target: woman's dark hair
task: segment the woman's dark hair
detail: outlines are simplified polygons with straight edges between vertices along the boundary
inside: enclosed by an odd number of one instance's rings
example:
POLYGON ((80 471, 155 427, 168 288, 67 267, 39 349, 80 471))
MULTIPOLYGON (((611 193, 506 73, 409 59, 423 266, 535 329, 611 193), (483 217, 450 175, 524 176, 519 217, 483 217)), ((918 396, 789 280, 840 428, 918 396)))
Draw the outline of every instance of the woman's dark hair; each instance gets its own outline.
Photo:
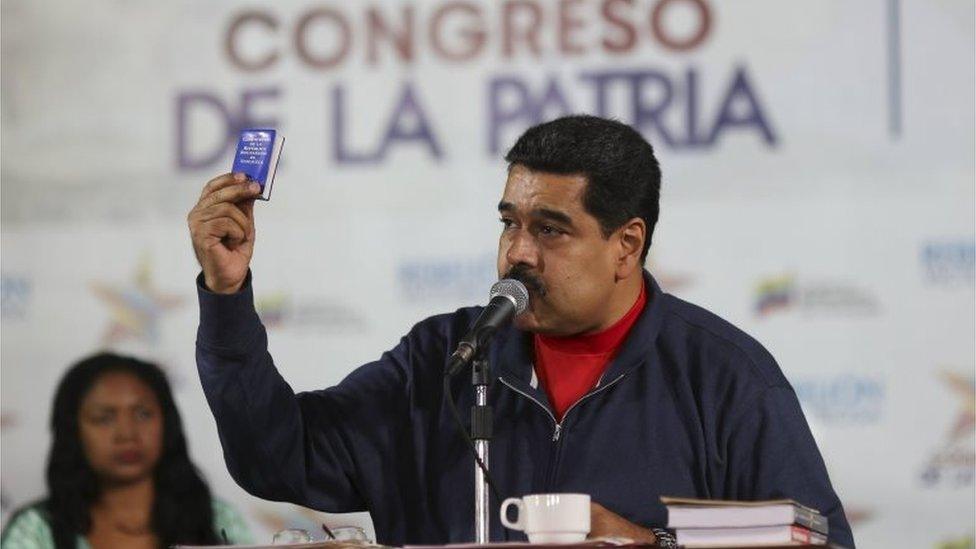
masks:
POLYGON ((76 536, 88 533, 91 527, 90 510, 100 494, 100 486, 96 474, 87 461, 80 437, 78 419, 81 402, 98 380, 107 373, 123 372, 136 376, 154 392, 162 411, 163 427, 162 453, 154 471, 155 497, 152 508, 151 528, 163 546, 179 543, 216 544, 218 540, 214 530, 210 491, 189 457, 180 417, 165 375, 156 365, 128 357, 107 353, 101 353, 84 359, 72 366, 60 381, 54 401, 51 419, 53 441, 48 459, 47 471, 48 497, 45 503, 58 549, 73 549, 76 545, 76 536))
POLYGON ((630 219, 638 217, 644 220, 647 232, 641 259, 646 258, 655 226, 658 221, 661 171, 652 147, 636 130, 620 122, 589 115, 572 115, 537 125, 526 130, 506 155, 509 166, 522 165, 532 170, 560 174, 580 174, 586 177, 587 185, 583 198, 584 209, 599 221, 604 237, 608 237, 630 219))

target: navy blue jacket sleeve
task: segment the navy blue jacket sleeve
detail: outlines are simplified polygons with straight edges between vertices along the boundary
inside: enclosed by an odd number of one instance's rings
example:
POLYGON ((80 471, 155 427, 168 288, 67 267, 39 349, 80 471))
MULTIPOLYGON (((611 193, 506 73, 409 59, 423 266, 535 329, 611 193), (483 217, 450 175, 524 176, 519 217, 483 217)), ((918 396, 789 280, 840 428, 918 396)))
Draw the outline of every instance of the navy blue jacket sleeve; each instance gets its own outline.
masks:
POLYGON ((776 385, 765 388, 740 415, 733 428, 727 448, 730 474, 734 477, 727 480, 736 499, 767 499, 790 498, 817 509, 829 519, 829 541, 853 549, 854 545, 851 530, 838 497, 831 486, 825 465, 805 419, 793 389, 787 385, 776 385))
POLYGON ((294 503, 329 512, 366 511, 369 503, 363 496, 364 469, 375 467, 374 456, 388 454, 393 434, 409 418, 408 397, 410 344, 407 337, 378 361, 358 368, 337 386, 324 390, 296 394, 276 369, 267 348, 267 335, 254 308, 250 278, 238 294, 220 295, 207 291, 198 278, 200 318, 196 349, 198 369, 205 395, 215 418, 228 469, 237 483, 250 493, 261 498, 294 503))

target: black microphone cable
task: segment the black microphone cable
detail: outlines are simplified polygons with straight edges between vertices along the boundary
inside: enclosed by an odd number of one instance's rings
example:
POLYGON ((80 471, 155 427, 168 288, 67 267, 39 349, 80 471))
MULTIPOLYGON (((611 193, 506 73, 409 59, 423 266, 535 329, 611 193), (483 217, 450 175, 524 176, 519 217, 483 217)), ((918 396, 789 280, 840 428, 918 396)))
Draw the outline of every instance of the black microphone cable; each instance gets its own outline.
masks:
POLYGON ((454 401, 450 385, 451 377, 446 371, 443 380, 443 386, 444 396, 455 422, 478 466, 481 470, 499 506, 502 500, 500 493, 484 462, 478 454, 470 434, 465 426, 454 401))

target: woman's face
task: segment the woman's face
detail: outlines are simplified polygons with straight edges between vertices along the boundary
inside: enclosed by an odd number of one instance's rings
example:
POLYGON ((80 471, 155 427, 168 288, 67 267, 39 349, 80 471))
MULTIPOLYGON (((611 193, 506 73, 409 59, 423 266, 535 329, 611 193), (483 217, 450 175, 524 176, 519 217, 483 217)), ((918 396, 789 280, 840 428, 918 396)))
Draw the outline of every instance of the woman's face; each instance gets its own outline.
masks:
POLYGON ((135 375, 123 372, 112 372, 99 378, 82 400, 79 413, 79 431, 86 458, 94 471, 103 483, 124 484, 144 479, 151 475, 160 457, 162 449, 163 421, 162 412, 157 398, 151 389, 135 375))

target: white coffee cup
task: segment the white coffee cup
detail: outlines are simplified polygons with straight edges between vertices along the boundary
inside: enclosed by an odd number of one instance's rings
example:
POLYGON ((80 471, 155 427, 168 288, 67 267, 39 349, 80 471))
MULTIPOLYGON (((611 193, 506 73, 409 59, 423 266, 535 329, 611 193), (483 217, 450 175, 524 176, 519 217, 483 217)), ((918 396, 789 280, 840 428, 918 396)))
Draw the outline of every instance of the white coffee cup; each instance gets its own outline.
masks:
POLYGON ((503 525, 514 530, 524 531, 531 543, 543 543, 552 544, 575 543, 584 541, 590 530, 590 496, 586 494, 553 493, 528 495, 521 498, 508 498, 501 505, 500 518, 503 525), (510 506, 518 507, 518 519, 513 522, 508 520, 507 512, 510 506))

